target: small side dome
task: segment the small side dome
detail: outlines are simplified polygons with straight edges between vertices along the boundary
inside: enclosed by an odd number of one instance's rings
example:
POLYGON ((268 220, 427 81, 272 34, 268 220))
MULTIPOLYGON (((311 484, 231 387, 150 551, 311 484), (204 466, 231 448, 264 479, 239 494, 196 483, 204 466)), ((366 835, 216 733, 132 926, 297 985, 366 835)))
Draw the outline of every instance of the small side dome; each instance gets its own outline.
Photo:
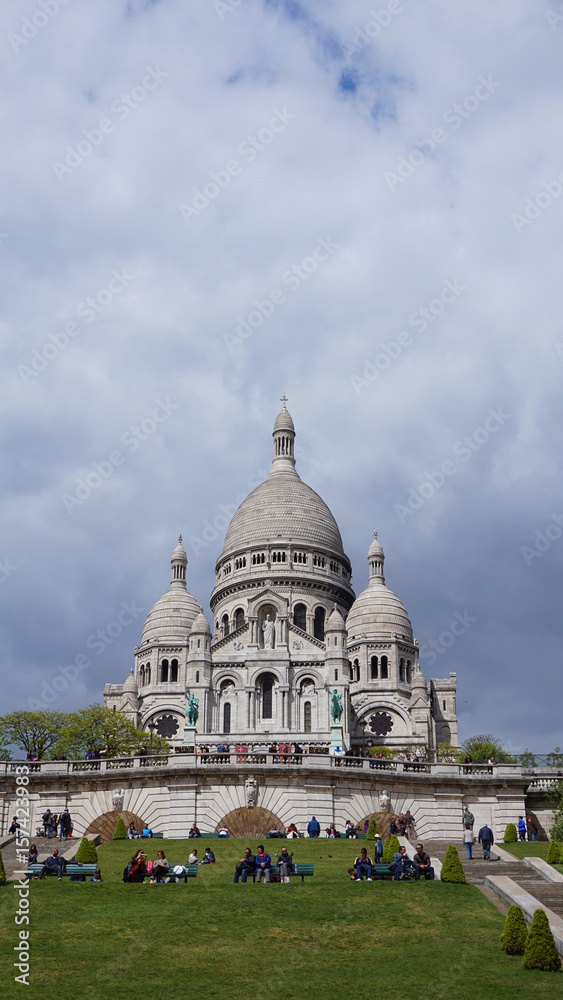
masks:
POLYGON ((346 627, 345 620, 337 606, 335 605, 326 622, 325 631, 345 631, 346 627))
POLYGON ((193 623, 190 634, 192 635, 199 634, 203 634, 211 636, 211 631, 209 623, 201 607, 200 611, 193 623))
POLYGON ((171 562, 176 562, 176 561, 185 563, 187 566, 188 560, 186 551, 182 543, 182 536, 181 533, 178 537, 178 543, 172 554, 171 562))
POLYGON ((377 530, 374 530, 374 537, 368 551, 368 561, 372 558, 384 556, 384 552, 380 542, 379 543, 378 537, 377 530))
POLYGON ((138 687, 134 676, 133 669, 131 669, 130 673, 125 682, 123 686, 123 694, 130 692, 135 695, 139 694, 138 693, 138 687))
POLYGON ((276 418, 273 430, 273 434, 279 431, 288 431, 295 434, 295 428, 293 420, 288 410, 286 410, 285 401, 283 407, 276 418))

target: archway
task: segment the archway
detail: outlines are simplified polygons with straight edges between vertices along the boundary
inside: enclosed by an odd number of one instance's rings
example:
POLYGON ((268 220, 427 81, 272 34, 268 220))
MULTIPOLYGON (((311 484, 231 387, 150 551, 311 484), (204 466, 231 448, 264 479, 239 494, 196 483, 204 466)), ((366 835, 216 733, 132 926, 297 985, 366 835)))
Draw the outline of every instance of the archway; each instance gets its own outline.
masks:
POLYGON ((375 812, 367 814, 357 825, 358 832, 363 832, 366 821, 369 825, 370 818, 374 817, 380 837, 384 840, 390 836, 390 832, 389 827, 394 814, 390 813, 375 812))
POLYGON ((277 816, 269 810, 259 807, 242 807, 228 813, 216 826, 216 832, 222 826, 226 826, 229 831, 230 836, 239 838, 258 839, 263 839, 270 830, 275 826, 280 832, 285 833, 285 826, 277 816))
POLYGON ((117 821, 121 817, 125 825, 126 831, 132 821, 140 834, 145 824, 139 816, 131 812, 119 811, 112 811, 102 815, 90 823, 84 835, 86 836, 95 835, 100 835, 102 843, 111 841, 117 821))

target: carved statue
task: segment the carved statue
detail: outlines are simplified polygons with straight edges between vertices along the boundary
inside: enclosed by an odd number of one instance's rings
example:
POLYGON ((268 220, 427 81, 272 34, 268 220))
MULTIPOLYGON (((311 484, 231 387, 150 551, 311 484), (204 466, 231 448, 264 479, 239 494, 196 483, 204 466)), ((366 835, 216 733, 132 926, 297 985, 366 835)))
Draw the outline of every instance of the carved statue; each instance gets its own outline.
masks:
POLYGON ((380 811, 384 813, 389 813, 391 810, 391 801, 388 793, 386 790, 382 790, 379 795, 379 803, 380 811))
POLYGON ((270 617, 269 613, 262 627, 264 639, 264 649, 274 649, 274 624, 270 617))
POLYGON ((124 801, 125 789, 116 789, 112 791, 112 805, 114 811, 122 811, 124 801))
POLYGON ((187 724, 190 726, 195 726, 199 716, 199 699, 197 699, 193 693, 188 694, 186 688, 185 692, 185 696, 187 699, 187 703, 185 713, 187 724))
POLYGON ((258 787, 256 779, 252 774, 247 779, 245 783, 246 805, 249 807, 255 807, 257 802, 257 797, 258 787))
POLYGON ((341 696, 335 688, 331 694, 331 715, 333 723, 339 723, 341 720, 343 712, 343 708, 341 696))

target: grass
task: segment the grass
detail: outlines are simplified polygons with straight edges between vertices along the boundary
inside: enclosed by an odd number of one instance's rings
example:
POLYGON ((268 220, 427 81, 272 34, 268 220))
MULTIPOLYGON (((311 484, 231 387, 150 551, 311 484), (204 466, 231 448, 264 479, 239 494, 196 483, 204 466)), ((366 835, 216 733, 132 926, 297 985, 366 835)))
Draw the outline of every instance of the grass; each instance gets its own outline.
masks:
MULTIPOLYGON (((246 841, 210 841, 218 864, 199 868, 197 879, 176 885, 122 884, 121 872, 132 852, 130 842, 112 842, 98 849, 104 884, 58 882, 54 879, 31 883, 31 984, 24 995, 42 1000, 48 995, 61 1000, 139 1000, 271 1000, 355 1000, 364 994, 391 995, 396 1000, 421 996, 428 1000, 468 1000, 530 1000, 551 1000, 560 981, 546 974, 524 971, 518 959, 504 955, 498 944, 504 921, 500 912, 473 886, 435 883, 351 883, 346 872, 360 846, 347 841, 303 840, 286 842, 298 860, 315 862, 315 875, 304 882, 294 878, 290 885, 233 885, 234 863, 241 857, 246 841)), ((5 955, 12 955, 16 939, 14 886, 2 888, 0 936, 5 955)), ((195 841, 154 841, 144 844, 150 858, 162 847, 171 863, 185 862, 195 841)), ((9 981, 3 985, 3 1000, 22 995, 22 986, 9 981)), ((273 854, 280 849, 280 841, 264 841, 273 854)), ((206 839, 195 842, 202 855, 206 839)))
MULTIPOLYGON (((546 860, 549 846, 549 842, 545 841, 529 842, 521 842, 506 844, 499 842, 499 846, 519 859, 526 857, 538 857, 546 860)), ((554 864, 553 868, 563 874, 563 864, 554 864)))

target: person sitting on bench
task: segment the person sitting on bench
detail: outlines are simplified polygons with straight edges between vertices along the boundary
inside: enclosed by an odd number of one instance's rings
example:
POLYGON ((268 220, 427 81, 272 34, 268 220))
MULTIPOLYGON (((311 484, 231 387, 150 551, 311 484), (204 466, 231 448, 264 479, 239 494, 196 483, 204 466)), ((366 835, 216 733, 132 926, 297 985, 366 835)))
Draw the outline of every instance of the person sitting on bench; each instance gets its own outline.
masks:
POLYGON ((247 847, 244 853, 244 857, 238 861, 235 867, 234 879, 233 880, 235 884, 238 884, 239 876, 241 877, 241 881, 244 885, 247 880, 248 874, 254 872, 256 867, 255 862, 256 860, 249 847, 247 847))
POLYGON ((290 872, 293 862, 293 854, 289 854, 286 846, 283 846, 277 861, 280 883, 290 883, 290 872))
POLYGON ((423 845, 419 843, 416 846, 416 852, 413 857, 413 861, 415 873, 415 879, 419 881, 421 874, 427 879, 434 880, 435 876, 430 857, 427 853, 423 851, 423 845))
POLYGON ((410 877, 415 875, 413 862, 408 857, 406 847, 401 846, 399 852, 395 852, 393 858, 393 862, 390 867, 394 875, 394 880, 399 880, 410 877))
POLYGON ((265 853, 263 845, 259 845, 257 849, 257 853, 255 861, 256 869, 256 882, 260 883, 262 876, 264 877, 264 882, 271 882, 271 858, 269 854, 265 853))
POLYGON ((362 848, 359 856, 355 859, 354 866, 356 873, 356 881, 361 881, 363 876, 365 876, 367 881, 373 881, 373 863, 367 854, 367 848, 362 848))
MULTIPOLYGON (((62 876, 66 873, 66 867, 67 863, 65 857, 59 856, 58 849, 55 848, 52 853, 51 857, 44 863, 40 875, 35 877, 42 879, 45 875, 52 874, 57 874, 58 880, 62 880, 62 876)), ((82 862, 75 862, 81 866, 82 866, 82 862)))

